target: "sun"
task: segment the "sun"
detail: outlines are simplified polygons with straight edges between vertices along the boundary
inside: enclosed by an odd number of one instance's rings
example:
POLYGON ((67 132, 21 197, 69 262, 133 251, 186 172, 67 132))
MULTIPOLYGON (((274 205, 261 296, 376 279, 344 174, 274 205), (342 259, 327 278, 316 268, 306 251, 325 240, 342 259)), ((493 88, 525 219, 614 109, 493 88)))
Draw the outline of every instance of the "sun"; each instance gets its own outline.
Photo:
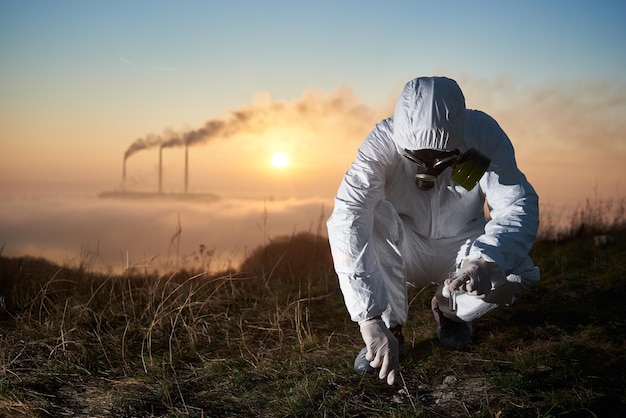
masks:
POLYGON ((271 164, 273 167, 281 169, 287 167, 289 164, 289 159, 287 155, 285 153, 281 152, 277 152, 272 156, 271 160, 271 164))

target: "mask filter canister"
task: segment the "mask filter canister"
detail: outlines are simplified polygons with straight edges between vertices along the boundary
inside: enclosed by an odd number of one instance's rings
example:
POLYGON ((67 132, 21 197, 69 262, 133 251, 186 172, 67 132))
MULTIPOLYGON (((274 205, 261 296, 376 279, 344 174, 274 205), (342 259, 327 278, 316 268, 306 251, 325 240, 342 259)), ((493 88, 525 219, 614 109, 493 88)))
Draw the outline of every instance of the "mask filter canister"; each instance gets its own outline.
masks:
POLYGON ((452 179, 468 191, 472 190, 480 180, 490 165, 490 159, 474 149, 472 148, 460 156, 453 168, 452 179))

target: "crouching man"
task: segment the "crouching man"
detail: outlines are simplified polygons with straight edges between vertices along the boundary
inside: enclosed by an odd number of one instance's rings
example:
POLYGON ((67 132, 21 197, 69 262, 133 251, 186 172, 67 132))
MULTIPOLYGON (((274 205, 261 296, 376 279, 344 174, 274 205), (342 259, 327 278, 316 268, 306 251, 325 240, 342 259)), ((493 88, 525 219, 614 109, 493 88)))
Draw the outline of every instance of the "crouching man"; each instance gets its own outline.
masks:
POLYGON ((431 303, 440 342, 445 347, 459 349, 469 345, 472 335, 471 322, 499 306, 512 303, 516 294, 539 281, 539 271, 529 256, 538 229, 538 196, 522 172, 518 169, 510 140, 494 119, 480 111, 466 109, 463 93, 455 81, 445 77, 424 77, 408 81, 398 100, 394 115, 377 124, 359 148, 355 159, 343 178, 337 193, 333 212, 327 223, 334 264, 348 312, 358 325, 366 346, 356 356, 354 367, 357 372, 378 372, 381 379, 393 385, 399 366, 399 359, 405 349, 402 327, 408 317, 407 282, 419 287, 439 283, 431 303), (489 220, 484 215, 485 199, 489 209, 489 220))

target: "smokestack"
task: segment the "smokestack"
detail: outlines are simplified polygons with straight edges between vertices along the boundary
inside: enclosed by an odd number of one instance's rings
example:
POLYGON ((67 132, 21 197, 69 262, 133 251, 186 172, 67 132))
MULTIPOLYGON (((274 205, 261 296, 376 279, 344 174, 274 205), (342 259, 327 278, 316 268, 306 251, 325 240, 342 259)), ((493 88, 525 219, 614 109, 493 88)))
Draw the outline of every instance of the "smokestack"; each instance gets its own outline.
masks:
POLYGON ((162 193, 162 149, 164 148, 160 147, 159 148, 159 165, 158 182, 159 180, 158 187, 158 192, 161 193, 162 193))
POLYGON ((185 163, 184 182, 184 191, 186 195, 188 192, 188 145, 186 142, 185 147, 185 163))

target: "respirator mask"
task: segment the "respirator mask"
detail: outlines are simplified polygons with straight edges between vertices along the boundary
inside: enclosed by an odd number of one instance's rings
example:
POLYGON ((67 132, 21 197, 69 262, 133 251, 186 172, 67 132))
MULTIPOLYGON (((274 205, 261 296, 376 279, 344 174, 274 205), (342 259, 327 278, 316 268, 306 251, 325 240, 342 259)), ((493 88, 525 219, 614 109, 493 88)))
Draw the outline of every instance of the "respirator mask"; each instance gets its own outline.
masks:
POLYGON ((453 171, 452 175, 452 179, 468 191, 472 190, 486 171, 490 164, 490 159, 472 148, 462 154, 458 149, 453 151, 433 150, 427 149, 411 151, 405 149, 404 156, 413 162, 417 164, 417 172, 415 176, 415 183, 418 188, 425 191, 432 189, 437 178, 447 167, 452 167, 453 171))

